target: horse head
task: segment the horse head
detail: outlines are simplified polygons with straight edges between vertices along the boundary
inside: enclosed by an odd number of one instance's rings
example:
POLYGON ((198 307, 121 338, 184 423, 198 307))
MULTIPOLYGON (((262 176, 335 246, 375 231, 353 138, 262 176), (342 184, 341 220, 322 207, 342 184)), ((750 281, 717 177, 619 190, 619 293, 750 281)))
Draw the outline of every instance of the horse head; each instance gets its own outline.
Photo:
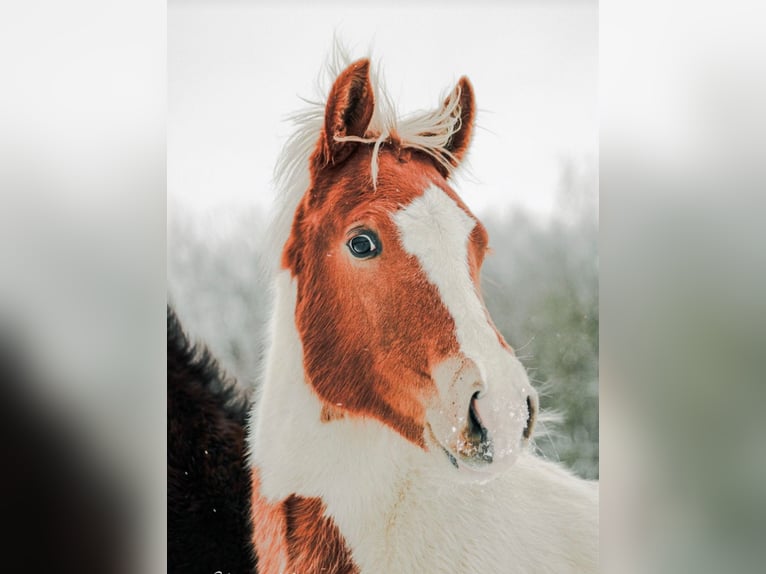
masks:
POLYGON ((309 162, 309 185, 298 205, 280 263, 292 276, 297 288, 295 322, 302 346, 306 381, 322 402, 322 420, 328 424, 342 418, 375 418, 440 462, 466 472, 492 475, 512 463, 532 432, 538 399, 519 360, 493 323, 481 296, 480 272, 488 247, 487 231, 450 186, 450 177, 469 149, 476 107, 471 83, 463 77, 439 109, 395 123, 377 109, 368 59, 352 63, 336 78, 326 103, 322 128, 309 162))

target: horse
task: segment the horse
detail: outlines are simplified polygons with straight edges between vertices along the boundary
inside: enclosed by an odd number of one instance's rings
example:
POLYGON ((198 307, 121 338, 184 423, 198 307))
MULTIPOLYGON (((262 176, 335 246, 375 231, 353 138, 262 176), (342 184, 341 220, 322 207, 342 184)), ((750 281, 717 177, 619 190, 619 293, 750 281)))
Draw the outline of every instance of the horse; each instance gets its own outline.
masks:
POLYGON ((325 102, 295 116, 299 128, 288 141, 276 171, 282 198, 271 237, 279 247, 266 358, 248 432, 252 495, 253 543, 260 573, 541 573, 596 572, 598 561, 598 487, 535 455, 529 445, 537 418, 538 398, 521 363, 492 321, 481 296, 480 271, 490 245, 486 229, 450 185, 469 149, 477 110, 472 84, 463 76, 437 109, 396 118, 389 98, 371 71, 370 59, 360 59, 338 72, 325 102))
POLYGON ((206 346, 191 341, 184 331, 175 311, 168 305, 167 319, 168 499, 168 572, 211 574, 215 572, 253 573, 256 564, 252 544, 252 529, 250 515, 251 483, 245 455, 246 418, 251 406, 249 396, 235 379, 228 377, 206 346))

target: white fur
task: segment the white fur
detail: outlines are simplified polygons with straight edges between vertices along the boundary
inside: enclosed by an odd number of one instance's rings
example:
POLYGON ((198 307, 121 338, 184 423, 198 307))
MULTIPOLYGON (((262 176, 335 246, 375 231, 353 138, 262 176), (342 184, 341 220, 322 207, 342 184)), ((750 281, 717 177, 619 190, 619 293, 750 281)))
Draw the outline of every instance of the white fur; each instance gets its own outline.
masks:
MULTIPOLYGON (((271 339, 248 438, 252 464, 259 469, 262 495, 276 503, 291 494, 322 498, 328 514, 337 525, 362 573, 453 573, 457 574, 522 573, 558 574, 596 572, 597 567, 598 492, 596 484, 580 480, 555 465, 522 451, 508 470, 483 482, 458 480, 446 457, 422 450, 376 419, 349 418, 321 423, 321 402, 304 378, 302 346, 295 325, 296 287, 288 271, 280 271, 275 278, 276 296, 271 325, 271 339)), ((503 384, 516 405, 529 390, 520 365, 497 353, 499 345, 487 322, 479 320, 480 300, 466 285, 465 237, 475 223, 439 191, 428 190, 420 200, 397 217, 405 248, 416 255, 456 321, 458 339, 464 353, 475 362, 488 386, 487 397, 503 384), (431 225, 418 225, 425 219, 431 217, 431 225)), ((307 160, 321 129, 323 107, 318 106, 296 117, 300 128, 288 144, 278 169, 278 181, 284 192, 271 235, 277 255, 286 241, 296 205, 308 187, 307 160)), ((411 123, 419 131, 434 118, 423 115, 411 123)), ((380 118, 380 104, 388 99, 376 97, 376 117, 380 118)), ((383 127, 389 124, 374 118, 373 122, 383 127)))
POLYGON ((478 388, 482 391, 478 402, 478 409, 493 441, 494 462, 485 469, 493 473, 512 464, 521 449, 522 432, 528 419, 527 396, 536 405, 536 393, 529 383, 525 370, 513 354, 503 347, 488 320, 488 315, 471 278, 468 263, 469 235, 477 223, 436 185, 430 185, 424 193, 394 215, 404 249, 416 257, 432 284, 436 285, 443 302, 454 320, 457 340, 462 354, 478 367, 479 386, 463 385, 462 389, 448 391, 447 386, 455 377, 448 371, 434 378, 442 398, 429 415, 429 421, 442 445, 446 447, 445 442, 453 442, 465 423, 471 396, 478 388), (458 417, 445 421, 443 415, 446 405, 458 404, 458 417))
POLYGON ((309 497, 320 496, 346 542, 361 573, 556 573, 595 572, 597 567, 597 494, 596 485, 576 478, 554 465, 524 452, 507 472, 485 483, 450 480, 451 468, 445 458, 426 453, 375 419, 349 419, 320 423, 321 403, 304 379, 301 344, 294 323, 296 288, 287 270, 277 277, 277 298, 273 316, 273 337, 250 437, 252 463, 260 469, 262 494, 275 502, 293 493, 309 497))

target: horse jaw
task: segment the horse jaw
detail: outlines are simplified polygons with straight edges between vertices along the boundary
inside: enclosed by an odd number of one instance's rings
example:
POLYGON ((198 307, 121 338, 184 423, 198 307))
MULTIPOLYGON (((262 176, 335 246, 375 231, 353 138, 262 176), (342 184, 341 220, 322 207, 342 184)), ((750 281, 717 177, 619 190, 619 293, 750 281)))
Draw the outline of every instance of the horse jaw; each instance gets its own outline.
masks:
MULTIPOLYGON (((259 468, 261 493, 268 500, 279 501, 292 494, 321 497, 326 501, 341 500, 350 501, 357 493, 362 500, 366 494, 359 488, 360 484, 380 485, 380 490, 385 491, 417 464, 413 461, 422 455, 422 450, 402 438, 398 433, 376 419, 345 417, 323 423, 323 404, 305 377, 302 345, 295 324, 296 284, 286 269, 276 276, 276 294, 270 328, 271 338, 250 424, 248 438, 251 466, 259 468)), ((385 502, 369 499, 370 506, 385 502)))

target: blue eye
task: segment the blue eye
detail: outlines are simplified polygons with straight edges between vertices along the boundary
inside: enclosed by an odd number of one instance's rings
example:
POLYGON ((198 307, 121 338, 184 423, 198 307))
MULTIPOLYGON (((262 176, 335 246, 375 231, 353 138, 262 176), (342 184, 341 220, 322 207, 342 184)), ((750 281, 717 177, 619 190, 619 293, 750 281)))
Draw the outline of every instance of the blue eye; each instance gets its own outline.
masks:
POLYGON ((380 247, 379 240, 373 231, 365 230, 351 238, 347 243, 348 248, 353 256, 360 259, 368 259, 377 256, 380 251, 380 247))

